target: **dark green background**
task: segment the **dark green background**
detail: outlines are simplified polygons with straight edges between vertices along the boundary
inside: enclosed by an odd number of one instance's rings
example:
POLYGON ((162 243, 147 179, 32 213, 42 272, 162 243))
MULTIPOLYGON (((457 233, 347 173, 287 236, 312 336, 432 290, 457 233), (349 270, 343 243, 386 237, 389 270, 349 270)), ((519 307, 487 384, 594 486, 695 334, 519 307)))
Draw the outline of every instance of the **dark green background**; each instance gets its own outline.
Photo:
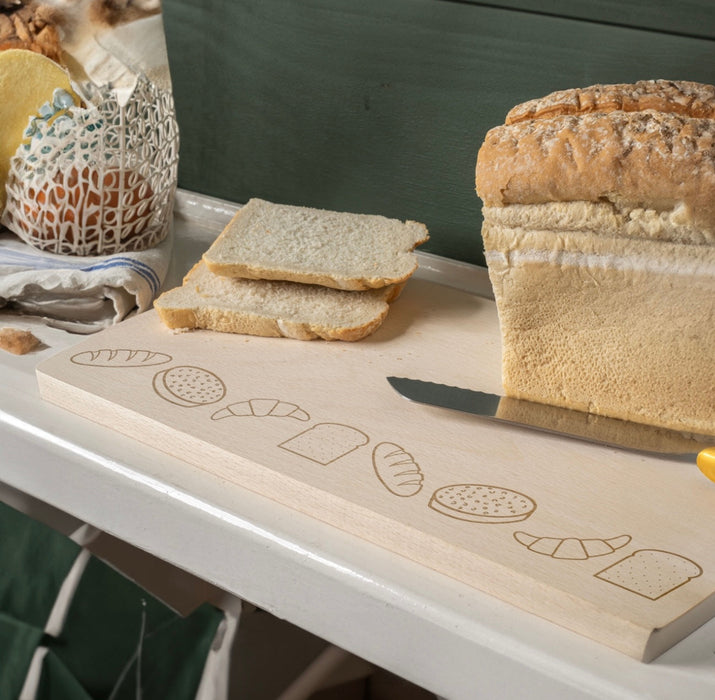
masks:
POLYGON ((181 136, 180 187, 241 203, 254 195, 281 202, 415 219, 427 224, 432 237, 422 250, 482 265, 480 201, 474 191, 474 168, 478 149, 488 128, 499 123, 512 105, 565 87, 653 78, 685 79, 715 83, 715 1, 607 0, 519 0, 486 4, 441 0, 163 0, 164 21, 181 136))

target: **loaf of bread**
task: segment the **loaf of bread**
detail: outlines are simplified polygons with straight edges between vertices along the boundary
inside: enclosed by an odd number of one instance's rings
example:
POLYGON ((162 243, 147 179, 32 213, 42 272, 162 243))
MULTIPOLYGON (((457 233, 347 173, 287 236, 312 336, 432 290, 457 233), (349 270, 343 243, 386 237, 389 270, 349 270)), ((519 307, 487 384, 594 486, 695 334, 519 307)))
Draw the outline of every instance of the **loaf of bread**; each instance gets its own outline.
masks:
POLYGON ((233 277, 280 280, 319 285, 346 290, 365 290, 405 282, 417 268, 417 260, 413 252, 414 248, 428 239, 428 232, 423 224, 411 221, 403 222, 377 215, 329 211, 307 207, 278 204, 254 198, 240 209, 202 258, 213 273, 233 277))
POLYGON ((225 332, 274 337, 287 337, 304 340, 316 339, 358 341, 373 332, 380 326, 388 312, 389 304, 400 294, 401 286, 397 285, 359 292, 343 291, 321 286, 282 281, 272 281, 231 278, 213 274, 201 260, 185 277, 182 286, 165 292, 154 303, 162 322, 171 329, 206 329, 225 332))
POLYGON ((504 390, 509 395, 687 432, 715 434, 715 88, 707 85, 659 80, 561 91, 512 108, 504 124, 489 131, 477 157, 476 189, 483 202, 485 254, 498 308, 502 335, 504 390))
POLYGON ((23 0, 0 0, 0 51, 12 49, 25 49, 45 56, 58 63, 63 63, 63 53, 61 44, 60 33, 56 20, 60 14, 47 3, 30 3, 23 0))

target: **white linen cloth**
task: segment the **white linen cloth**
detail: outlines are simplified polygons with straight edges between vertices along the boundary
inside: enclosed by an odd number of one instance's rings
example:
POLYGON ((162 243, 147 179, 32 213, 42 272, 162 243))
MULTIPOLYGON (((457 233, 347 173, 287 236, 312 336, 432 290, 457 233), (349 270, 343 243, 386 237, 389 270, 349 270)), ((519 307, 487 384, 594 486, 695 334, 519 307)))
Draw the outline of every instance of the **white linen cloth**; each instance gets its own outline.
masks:
POLYGON ((142 312, 150 308, 164 281, 170 262, 172 246, 172 232, 156 247, 143 251, 122 253, 106 256, 79 256, 59 255, 38 250, 26 244, 7 230, 0 228, 0 311, 7 310, 40 318, 48 325, 77 333, 93 333, 122 320, 134 313, 142 312))

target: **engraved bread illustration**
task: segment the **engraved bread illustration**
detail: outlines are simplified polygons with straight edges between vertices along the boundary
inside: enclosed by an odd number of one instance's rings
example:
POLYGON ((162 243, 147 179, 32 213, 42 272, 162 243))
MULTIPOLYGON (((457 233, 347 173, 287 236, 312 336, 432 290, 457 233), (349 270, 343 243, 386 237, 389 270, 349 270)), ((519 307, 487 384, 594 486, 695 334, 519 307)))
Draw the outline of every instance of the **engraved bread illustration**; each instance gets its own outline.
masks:
POLYGON ((656 600, 684 585, 703 573, 702 568, 695 562, 681 555, 663 550, 643 549, 638 551, 593 575, 597 578, 652 600, 656 600))
POLYGON ((336 423, 320 423, 280 444, 279 447, 293 453, 320 464, 326 465, 348 454, 369 442, 369 437, 361 431, 350 426, 336 423))
POLYGON ((160 365, 171 361, 172 357, 168 354, 146 350, 124 349, 115 349, 103 348, 103 349, 83 351, 74 355, 70 358, 74 364, 90 366, 125 368, 160 365))
POLYGON ((479 523, 512 523, 524 520, 530 516, 536 508, 536 503, 526 495, 509 489, 491 485, 475 484, 456 484, 440 488, 433 495, 429 503, 430 508, 444 515, 461 520, 479 523))
POLYGON ((252 399, 231 404, 216 412, 211 416, 212 420, 218 420, 233 416, 240 417, 247 417, 251 416, 260 417, 270 416, 271 417, 288 417, 303 421, 309 421, 310 417, 308 413, 295 404, 275 399, 252 399))
POLYGON ((540 554, 550 556, 556 559, 563 559, 580 560, 610 554, 629 543, 631 539, 631 535, 622 535, 607 539, 588 538, 582 539, 571 537, 562 538, 546 537, 537 537, 522 531, 518 531, 513 534, 515 539, 531 551, 540 554))
POLYGON ((422 488, 423 476, 421 469, 412 456, 397 444, 390 442, 381 442, 373 450, 372 459, 375 472, 382 484, 393 494, 402 497, 415 496, 422 488))
POLYGON ((202 368, 193 366, 176 366, 160 372, 154 376, 153 385, 155 392, 164 399, 176 405, 187 407, 193 407, 212 404, 223 399, 226 391, 223 381, 214 373, 202 368))

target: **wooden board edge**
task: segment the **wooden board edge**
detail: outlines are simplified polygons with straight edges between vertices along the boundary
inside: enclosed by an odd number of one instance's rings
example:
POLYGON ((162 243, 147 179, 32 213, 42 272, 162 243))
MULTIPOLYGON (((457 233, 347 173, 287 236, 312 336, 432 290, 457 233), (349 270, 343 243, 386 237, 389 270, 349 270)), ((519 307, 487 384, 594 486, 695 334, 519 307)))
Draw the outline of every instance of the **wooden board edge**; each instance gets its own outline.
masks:
MULTIPOLYGON (((513 569, 473 553, 465 563, 463 551, 435 535, 417 531, 405 524, 312 487, 306 491, 305 484, 292 480, 248 459, 243 458, 205 442, 201 460, 181 459, 201 470, 207 459, 212 465, 213 473, 232 483, 388 550, 450 577, 505 602, 641 661, 650 661, 705 622, 704 613, 715 614, 715 594, 710 600, 711 606, 698 605, 695 609, 659 630, 628 621, 563 590, 556 616, 544 597, 534 599, 533 594, 538 587, 548 596, 544 585, 525 575, 516 576, 513 569), (369 522, 374 528, 376 520, 382 524, 376 529, 382 535, 371 537, 360 524, 369 522), (355 515, 346 519, 346 504, 355 515), (421 534, 419 545, 410 534, 421 534), (304 507, 295 506, 301 500, 304 507)), ((39 365, 36 372, 39 390, 43 400, 161 451, 156 430, 172 445, 181 445, 186 438, 179 430, 135 412, 126 410, 118 412, 115 405, 99 396, 67 383, 47 372, 39 365), (152 422, 152 431, 146 431, 147 420, 152 422), (107 420, 108 413, 119 420, 107 420)))
POLYGON ((715 594, 712 594, 678 618, 662 629, 654 629, 648 639, 643 650, 640 660, 646 663, 653 661, 715 616, 715 594))

